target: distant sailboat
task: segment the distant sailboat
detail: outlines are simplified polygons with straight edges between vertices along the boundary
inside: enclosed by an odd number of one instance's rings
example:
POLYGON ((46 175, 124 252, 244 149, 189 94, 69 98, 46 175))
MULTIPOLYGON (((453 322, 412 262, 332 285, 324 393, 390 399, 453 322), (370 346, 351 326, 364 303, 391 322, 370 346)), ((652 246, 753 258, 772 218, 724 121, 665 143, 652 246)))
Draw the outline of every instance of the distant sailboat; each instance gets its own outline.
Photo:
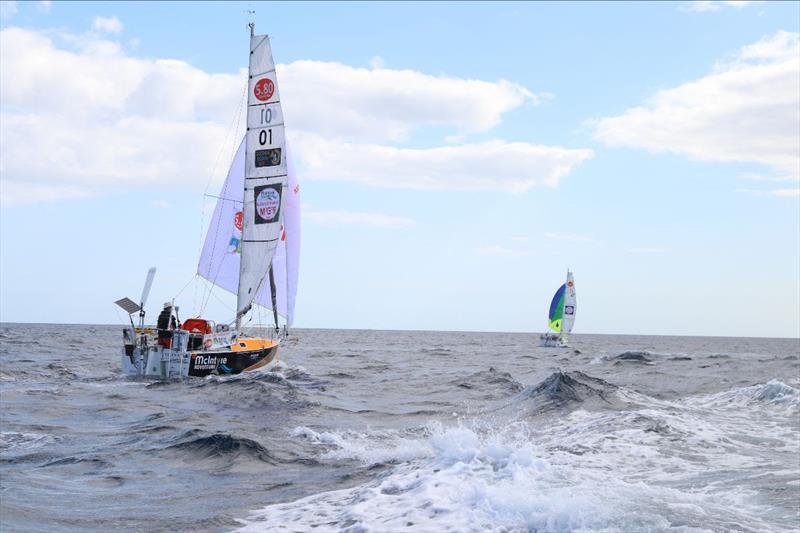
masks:
POLYGON ((247 121, 247 133, 235 156, 218 199, 198 265, 198 274, 214 285, 237 295, 236 313, 231 323, 217 324, 200 316, 187 319, 181 326, 176 323, 177 308, 167 301, 156 328, 144 328, 144 308, 155 271, 149 270, 140 304, 124 298, 115 302, 129 314, 132 327, 124 329, 123 370, 126 374, 162 378, 240 373, 258 368, 276 360, 280 341, 279 314, 284 317, 284 331, 292 324, 299 262, 300 214, 299 186, 286 146, 283 117, 269 36, 254 34, 254 25, 250 24, 250 40, 247 121), (249 336, 242 331, 243 322, 255 303, 272 310, 275 323, 274 333, 263 338, 249 336), (133 314, 139 312, 139 327, 134 326, 133 314))
POLYGON ((556 292, 550 304, 548 315, 548 326, 552 333, 545 333, 540 336, 540 346, 553 347, 568 347, 568 335, 572 330, 574 325, 576 313, 576 293, 572 271, 571 273, 568 269, 566 281, 556 292))

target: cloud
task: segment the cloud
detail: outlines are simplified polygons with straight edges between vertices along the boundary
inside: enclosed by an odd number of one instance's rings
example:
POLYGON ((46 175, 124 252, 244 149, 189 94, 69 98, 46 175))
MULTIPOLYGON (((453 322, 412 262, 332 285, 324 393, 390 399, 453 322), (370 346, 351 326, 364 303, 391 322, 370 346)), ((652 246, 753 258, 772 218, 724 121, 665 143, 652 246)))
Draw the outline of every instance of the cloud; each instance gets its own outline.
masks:
POLYGON ((108 17, 97 16, 94 20, 92 25, 93 29, 101 32, 113 34, 121 33, 123 29, 123 26, 121 22, 116 16, 108 17))
POLYGON ((16 1, 10 0, 0 0, 0 18, 10 18, 18 12, 17 4, 16 1))
POLYGON ((754 181, 771 182, 779 182, 800 181, 800 175, 766 175, 755 173, 740 173, 739 176, 741 178, 750 180, 754 181))
POLYGON ((485 256, 508 257, 530 255, 530 252, 519 250, 497 245, 491 245, 475 248, 474 250, 477 254, 485 256))
POLYGON ((519 84, 500 79, 496 82, 431 75, 412 70, 395 70, 383 68, 382 63, 373 61, 377 66, 372 69, 351 67, 340 63, 305 60, 279 66, 278 73, 283 94, 292 96, 284 98, 287 120, 291 119, 291 127, 338 139, 376 141, 405 141, 413 129, 425 126, 446 126, 456 128, 459 133, 485 132, 500 123, 502 115, 526 103, 537 104, 541 98, 519 84))
POLYGON ((688 3, 678 9, 685 11, 703 12, 718 11, 724 8, 731 7, 741 9, 750 5, 753 4, 763 3, 763 1, 755 0, 695 0, 688 3))
POLYGON ((631 248, 630 251, 631 253, 644 254, 652 254, 665 253, 669 251, 669 249, 665 247, 657 246, 652 246, 648 247, 639 247, 631 248))
POLYGON ((383 59, 379 56, 373 56, 370 60, 369 65, 374 69, 381 69, 385 67, 385 63, 383 59))
POLYGON ((0 180, 0 207, 6 208, 15 207, 39 203, 47 203, 59 201, 70 198, 79 198, 93 196, 92 192, 81 187, 22 183, 6 180, 0 180))
POLYGON ((595 123, 595 137, 609 146, 625 146, 645 149, 652 152, 670 152, 705 161, 762 163, 778 174, 792 176, 800 175, 800 129, 796 126, 800 120, 800 47, 798 34, 781 31, 743 48, 731 63, 719 66, 708 76, 657 92, 647 103, 627 110, 622 115, 603 118, 595 123))
MULTIPOLYGON (((0 82, 0 173, 7 190, 21 191, 36 188, 37 195, 14 194, 8 205, 48 198, 53 200, 137 188, 202 190, 210 178, 220 181, 244 129, 242 116, 247 69, 231 73, 208 73, 181 60, 140 58, 128 55, 110 33, 123 28, 116 17, 97 17, 93 30, 80 34, 10 27, 0 30, 0 60, 4 70, 0 82)), ((540 97, 518 84, 504 80, 494 82, 430 75, 410 70, 367 69, 317 61, 298 61, 278 67, 290 136, 297 146, 295 152, 311 178, 344 180, 385 187, 495 189, 520 192, 536 185, 554 186, 580 162, 592 156, 591 151, 500 140, 462 145, 469 133, 488 131, 508 112, 524 104, 536 104, 540 97), (455 130, 454 146, 412 149, 383 144, 403 139, 418 129, 433 126, 455 130)))
POLYGON ((593 239, 584 236, 573 234, 568 234, 554 233, 548 232, 544 234, 547 239, 557 240, 571 242, 594 242, 593 239))
POLYGON ((292 137, 293 145, 298 145, 305 177, 310 179, 348 181, 372 186, 415 189, 500 190, 508 192, 523 192, 540 185, 553 187, 576 166, 593 155, 591 150, 567 148, 498 140, 479 143, 421 149, 396 147, 374 144, 357 144, 337 141, 311 134, 300 134, 292 137))
POLYGON ((41 0, 37 2, 36 7, 39 12, 44 13, 49 13, 51 9, 52 5, 52 1, 50 0, 41 0))
POLYGON ((740 188, 735 190, 737 192, 744 193, 756 196, 771 196, 789 198, 795 198, 800 197, 800 188, 786 188, 765 190, 765 189, 740 188))
POLYGON ((377 213, 346 211, 317 211, 309 209, 306 207, 303 212, 303 218, 312 222, 325 225, 346 224, 353 224, 363 226, 390 227, 394 228, 414 226, 418 223, 410 218, 377 213))

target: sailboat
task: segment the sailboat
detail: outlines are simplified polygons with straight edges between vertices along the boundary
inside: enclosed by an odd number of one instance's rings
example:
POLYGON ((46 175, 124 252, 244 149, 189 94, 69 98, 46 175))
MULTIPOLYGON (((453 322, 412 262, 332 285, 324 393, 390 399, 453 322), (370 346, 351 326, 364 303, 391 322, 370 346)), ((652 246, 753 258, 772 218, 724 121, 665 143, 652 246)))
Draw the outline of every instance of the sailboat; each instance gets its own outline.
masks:
POLYGON ((568 335, 572 330, 574 325, 576 313, 576 293, 572 271, 567 270, 566 282, 560 286, 554 295, 549 308, 548 315, 548 326, 552 333, 548 332, 540 335, 540 346, 549 347, 568 347, 568 335))
POLYGON ((293 320, 299 263, 300 209, 299 187, 286 142, 283 115, 269 36, 255 34, 255 26, 251 22, 247 110, 247 131, 234 157, 217 202, 200 257, 197 274, 212 284, 205 298, 205 302, 215 286, 237 295, 235 315, 230 322, 218 323, 198 315, 178 323, 178 307, 172 302, 165 303, 156 327, 145 327, 145 307, 156 268, 149 269, 139 304, 127 297, 115 302, 129 314, 130 326, 123 330, 122 367, 125 374, 166 379, 190 376, 202 377, 211 374, 235 374, 260 368, 277 360, 279 346, 293 320), (267 334, 252 336, 242 330, 253 321, 255 306, 272 310, 275 328, 267 334), (140 318, 138 328, 134 323, 134 313, 140 318), (279 314, 283 319, 283 333, 280 329, 279 314))

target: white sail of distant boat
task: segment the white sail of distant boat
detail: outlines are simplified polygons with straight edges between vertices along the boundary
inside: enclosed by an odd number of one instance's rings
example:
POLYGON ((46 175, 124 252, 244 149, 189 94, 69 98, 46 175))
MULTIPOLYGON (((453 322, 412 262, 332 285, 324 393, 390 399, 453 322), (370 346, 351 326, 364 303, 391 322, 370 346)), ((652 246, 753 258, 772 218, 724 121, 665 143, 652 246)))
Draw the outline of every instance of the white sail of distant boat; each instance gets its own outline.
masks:
POLYGON ((554 295, 549 308, 548 315, 548 327, 554 333, 547 333, 540 336, 541 345, 551 347, 567 347, 568 337, 574 326, 577 308, 576 299, 576 293, 573 275, 568 269, 567 274, 566 282, 560 286, 554 295))

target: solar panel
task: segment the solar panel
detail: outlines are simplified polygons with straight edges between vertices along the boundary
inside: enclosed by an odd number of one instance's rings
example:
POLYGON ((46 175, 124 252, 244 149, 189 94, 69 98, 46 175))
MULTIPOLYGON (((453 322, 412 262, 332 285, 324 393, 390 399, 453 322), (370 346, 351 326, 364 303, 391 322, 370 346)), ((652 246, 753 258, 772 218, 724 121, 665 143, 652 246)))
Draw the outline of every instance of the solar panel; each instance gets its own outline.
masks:
POLYGON ((121 299, 114 302, 116 304, 126 311, 129 315, 139 311, 141 309, 140 306, 130 299, 126 297, 121 299))

